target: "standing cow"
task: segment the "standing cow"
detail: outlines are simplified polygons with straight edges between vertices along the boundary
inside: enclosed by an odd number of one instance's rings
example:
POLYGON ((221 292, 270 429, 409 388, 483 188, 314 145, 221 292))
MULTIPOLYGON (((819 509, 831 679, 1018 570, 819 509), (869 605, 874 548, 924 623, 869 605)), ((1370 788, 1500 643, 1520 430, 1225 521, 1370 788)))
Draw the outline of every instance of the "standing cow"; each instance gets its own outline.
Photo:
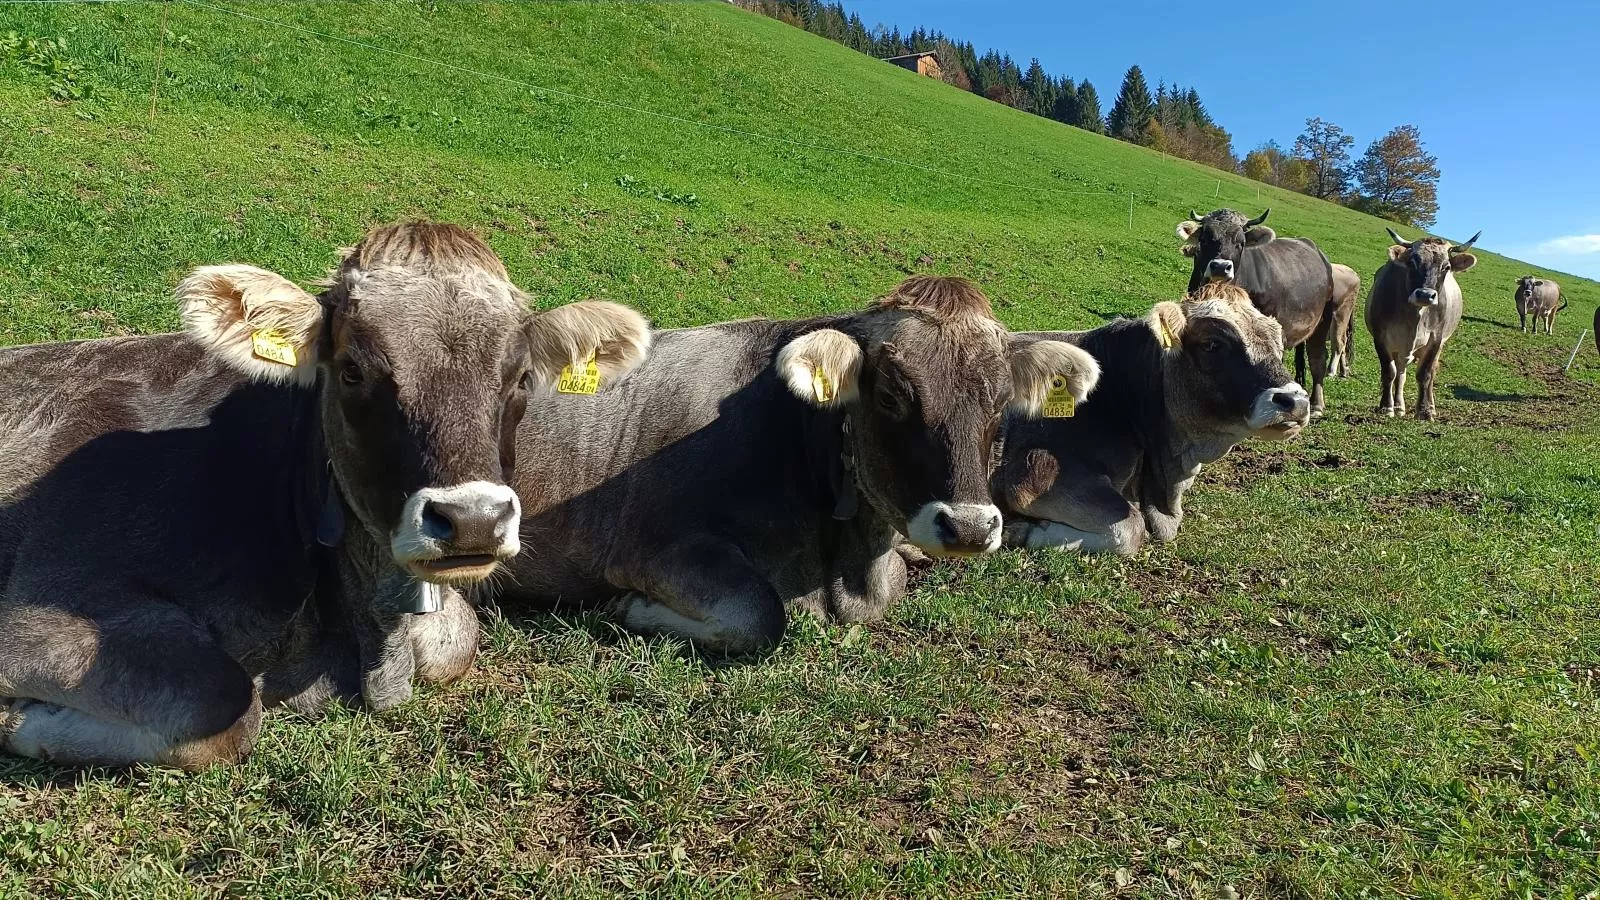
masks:
POLYGON ((445 681, 465 672, 476 652, 478 622, 459 590, 484 579, 519 551, 519 501, 507 483, 514 464, 514 434, 529 396, 553 387, 563 367, 594 357, 605 380, 618 377, 640 361, 651 335, 639 314, 614 304, 585 302, 531 315, 498 258, 477 237, 452 225, 413 223, 376 228, 346 256, 326 290, 316 297, 274 272, 243 265, 199 267, 178 288, 186 332, 0 349, 0 749, 57 763, 115 765, 149 762, 191 768, 238 761, 251 752, 265 705, 311 711, 337 699, 357 699, 378 711, 408 698, 413 680, 445 681))
POLYGON ((1537 334, 1540 324, 1544 325, 1546 334, 1553 334, 1553 325, 1557 313, 1566 307, 1559 284, 1551 280, 1540 279, 1532 274, 1519 279, 1514 298, 1522 332, 1528 331, 1528 316, 1533 316, 1533 332, 1537 334))
POLYGON ((504 585, 504 602, 611 602, 610 611, 629 631, 677 635, 714 654, 765 653, 781 640, 790 603, 827 621, 877 620, 905 591, 906 567, 894 548, 898 531, 929 555, 958 556, 987 553, 1001 544, 1002 519, 987 490, 992 443, 1008 407, 1024 417, 1039 413, 1054 380, 1077 401, 1085 398, 1099 374, 1090 355, 1062 341, 1016 340, 993 317, 988 298, 961 278, 914 277, 862 312, 794 321, 748 320, 657 333, 649 361, 610 393, 591 402, 555 397, 519 427, 516 446, 532 472, 561 471, 560 478, 515 477, 524 508, 523 542, 539 550, 519 555, 504 585))
POLYGON ((1354 374, 1351 362, 1355 322, 1354 314, 1358 304, 1361 282, 1360 276, 1353 268, 1340 264, 1331 264, 1334 288, 1333 295, 1333 322, 1329 332, 1334 344, 1330 352, 1329 376, 1347 378, 1354 374))
POLYGON ((1271 209, 1252 219, 1230 209, 1220 209, 1203 217, 1191 211, 1191 218, 1178 224, 1177 235, 1184 242, 1182 252, 1193 259, 1193 269, 1187 290, 1192 293, 1208 281, 1234 282, 1246 291, 1258 309, 1281 323, 1286 346, 1296 348, 1296 380, 1304 384, 1306 376, 1306 352, 1309 348, 1311 384, 1310 404, 1313 417, 1320 416, 1324 408, 1323 384, 1327 371, 1327 352, 1334 323, 1334 286, 1331 263, 1313 241, 1303 238, 1277 239, 1274 230, 1263 225, 1271 209))
POLYGON ((1291 381, 1283 362, 1284 344, 1280 323, 1256 310, 1247 294, 1235 285, 1208 283, 1183 304, 1160 302, 1144 320, 1120 320, 1086 332, 1042 332, 1017 335, 1020 339, 1069 341, 1093 355, 1105 365, 1094 396, 1069 416, 1031 420, 1007 417, 1002 462, 992 478, 992 490, 1006 517, 1006 546, 1133 554, 1148 540, 1164 542, 1174 539, 1183 519, 1182 497, 1204 465, 1223 456, 1235 443, 1250 436, 1273 440, 1295 437, 1310 419, 1309 399, 1301 385, 1291 381))
POLYGON ((1468 251, 1482 232, 1458 247, 1443 239, 1429 237, 1408 243, 1389 227, 1394 244, 1389 248, 1389 260, 1378 272, 1364 313, 1382 371, 1380 414, 1390 416, 1405 415, 1404 392, 1406 370, 1414 361, 1419 367, 1416 418, 1429 421, 1435 417, 1434 384, 1443 350, 1463 316, 1463 298, 1453 273, 1470 270, 1478 260, 1468 251))

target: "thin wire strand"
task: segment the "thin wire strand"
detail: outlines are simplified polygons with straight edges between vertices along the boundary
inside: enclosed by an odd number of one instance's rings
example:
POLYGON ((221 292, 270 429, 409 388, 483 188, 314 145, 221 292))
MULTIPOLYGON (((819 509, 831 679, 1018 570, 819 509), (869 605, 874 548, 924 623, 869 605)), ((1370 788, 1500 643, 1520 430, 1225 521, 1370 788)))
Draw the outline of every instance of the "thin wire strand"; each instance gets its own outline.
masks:
POLYGON ((638 107, 549 87, 494 73, 481 71, 449 62, 416 55, 349 38, 194 0, 179 0, 187 5, 226 14, 272 26, 362 48, 375 52, 518 86, 546 94, 729 134, 823 152, 853 157, 910 168, 944 177, 995 186, 1060 195, 1121 197, 1120 193, 1108 191, 1070 191, 1047 187, 1008 182, 944 170, 905 160, 762 133, 692 119, 661 111, 638 107))

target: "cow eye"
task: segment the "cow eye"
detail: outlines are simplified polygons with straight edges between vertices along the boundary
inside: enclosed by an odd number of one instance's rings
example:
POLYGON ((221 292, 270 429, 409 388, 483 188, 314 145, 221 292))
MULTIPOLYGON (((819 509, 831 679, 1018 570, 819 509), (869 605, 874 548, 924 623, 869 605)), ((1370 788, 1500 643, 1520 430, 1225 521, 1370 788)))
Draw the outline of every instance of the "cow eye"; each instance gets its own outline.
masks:
POLYGON ((520 376, 517 383, 520 390, 526 391, 530 391, 534 388, 533 374, 530 370, 520 376))
POLYGON ((1209 354, 1220 353, 1224 348, 1224 343, 1219 339, 1212 338, 1206 341, 1202 346, 1202 351, 1209 354))
POLYGON ((347 361, 340 367, 340 377, 342 382, 348 385, 357 385, 361 383, 364 377, 361 369, 355 362, 347 361))

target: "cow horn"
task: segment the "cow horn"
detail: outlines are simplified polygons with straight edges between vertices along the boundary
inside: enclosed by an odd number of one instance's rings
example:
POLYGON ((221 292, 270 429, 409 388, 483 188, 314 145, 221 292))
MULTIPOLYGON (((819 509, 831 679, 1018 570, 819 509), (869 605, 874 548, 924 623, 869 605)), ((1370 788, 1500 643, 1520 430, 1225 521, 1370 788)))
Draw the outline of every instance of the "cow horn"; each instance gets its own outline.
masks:
POLYGON ((1451 253, 1456 253, 1465 251, 1472 247, 1482 234, 1481 228, 1473 237, 1463 244, 1451 248, 1451 253))
POLYGON ((1412 243, 1405 240, 1391 227, 1386 226, 1386 230, 1396 244, 1403 246, 1409 247, 1412 243))
POLYGON ((1253 219, 1248 220, 1245 227, 1248 228, 1262 224, 1267 218, 1271 211, 1268 207, 1261 215, 1253 219))
POLYGON ((1202 220, 1202 216, 1191 209, 1189 214, 1192 220, 1198 222, 1202 220))

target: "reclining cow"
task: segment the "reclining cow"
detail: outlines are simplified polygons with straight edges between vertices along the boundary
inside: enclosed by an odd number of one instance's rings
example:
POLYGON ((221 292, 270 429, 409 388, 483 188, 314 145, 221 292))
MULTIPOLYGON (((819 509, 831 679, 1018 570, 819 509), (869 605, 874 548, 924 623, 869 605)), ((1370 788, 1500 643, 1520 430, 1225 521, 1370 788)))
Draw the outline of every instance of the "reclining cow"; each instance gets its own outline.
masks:
POLYGON ((1309 397, 1301 386, 1290 379, 1282 359, 1284 350, 1281 324, 1255 309, 1245 291, 1231 284, 1209 283, 1184 303, 1160 302, 1144 320, 1120 320, 1086 332, 1039 332, 1017 335, 1024 340, 1070 341, 1104 363, 1095 397, 1063 418, 1007 419, 1002 460, 992 479, 993 494, 1006 515, 1006 546, 1133 554, 1149 539, 1163 543, 1174 539, 1183 518, 1182 497, 1205 464, 1217 460, 1243 438, 1285 439, 1297 435, 1310 419, 1309 397))
POLYGON ((647 363, 596 403, 551 397, 517 429, 517 452, 533 466, 512 481, 524 503, 523 543, 540 550, 519 555, 503 588, 502 603, 604 603, 627 630, 682 636, 705 653, 739 655, 769 651, 781 640, 789 604, 828 620, 852 622, 876 620, 905 592, 905 565, 894 549, 897 530, 936 557, 982 554, 1000 547, 1002 520, 986 486, 992 442, 1008 407, 1021 417, 1038 414, 1054 377, 1080 401, 1094 385, 1099 368, 1088 354, 1063 342, 1032 339, 1022 348, 993 317, 987 297, 961 279, 915 277, 862 312, 794 321, 749 320, 659 332, 647 363), (561 467, 559 480, 540 476, 561 467))
POLYGON ((517 498, 506 483, 514 463, 513 434, 529 396, 554 385, 563 367, 595 355, 606 379, 622 374, 640 361, 651 336, 639 314, 611 303, 580 303, 532 315, 491 249, 456 226, 414 223, 377 228, 349 253, 319 297, 276 274, 245 265, 199 267, 178 288, 186 332, 0 349, 0 749, 60 763, 120 765, 149 762, 192 768, 241 760, 253 748, 263 707, 281 703, 306 712, 340 699, 382 710, 409 697, 412 682, 457 678, 477 651, 477 622, 459 589, 482 580, 519 551, 517 498))

